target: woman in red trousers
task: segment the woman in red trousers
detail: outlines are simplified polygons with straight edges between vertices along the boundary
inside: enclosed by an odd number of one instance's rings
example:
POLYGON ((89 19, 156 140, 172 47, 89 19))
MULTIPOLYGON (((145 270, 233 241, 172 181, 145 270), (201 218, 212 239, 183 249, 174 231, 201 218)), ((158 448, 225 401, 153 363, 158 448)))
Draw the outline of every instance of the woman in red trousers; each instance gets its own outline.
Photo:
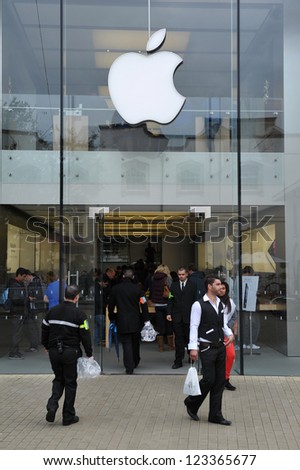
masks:
MULTIPOLYGON (((220 296, 219 294, 220 299, 225 306, 224 315, 224 322, 234 331, 234 327, 237 320, 237 315, 236 306, 232 299, 229 296, 229 287, 226 282, 222 282, 222 289, 220 289, 220 296)), ((226 380, 225 387, 227 390, 234 391, 236 388, 229 381, 230 377, 230 373, 235 359, 235 354, 234 341, 226 347, 226 380)))

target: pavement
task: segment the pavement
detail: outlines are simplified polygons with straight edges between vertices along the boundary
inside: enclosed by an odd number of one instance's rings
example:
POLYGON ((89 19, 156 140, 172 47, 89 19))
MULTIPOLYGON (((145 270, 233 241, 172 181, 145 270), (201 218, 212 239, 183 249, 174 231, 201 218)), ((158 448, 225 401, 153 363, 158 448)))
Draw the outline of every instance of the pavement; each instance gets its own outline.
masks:
POLYGON ((103 374, 93 379, 79 379, 76 403, 76 411, 80 419, 79 423, 66 427, 62 426, 60 406, 54 423, 45 422, 46 402, 50 394, 52 374, 0 374, 0 450, 191 450, 195 449, 228 450, 300 450, 300 377, 256 376, 234 376, 231 381, 238 388, 234 391, 224 391, 223 400, 223 413, 225 418, 232 420, 232 425, 227 427, 208 422, 208 396, 199 411, 200 422, 192 421, 186 413, 183 391, 184 375, 145 375, 138 368, 136 373, 130 376, 122 374, 103 374))

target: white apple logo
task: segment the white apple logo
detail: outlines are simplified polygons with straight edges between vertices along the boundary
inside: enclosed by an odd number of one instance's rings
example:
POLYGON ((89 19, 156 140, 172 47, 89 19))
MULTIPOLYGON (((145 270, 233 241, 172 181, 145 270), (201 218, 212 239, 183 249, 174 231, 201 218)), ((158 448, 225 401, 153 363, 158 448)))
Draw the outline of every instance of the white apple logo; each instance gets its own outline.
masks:
POLYGON ((147 43, 147 56, 137 53, 132 52, 121 55, 115 60, 111 66, 108 77, 108 85, 111 98, 116 109, 125 121, 130 124, 135 125, 147 121, 154 121, 161 124, 167 124, 174 120, 182 108, 185 102, 185 97, 178 93, 174 85, 173 78, 176 69, 183 61, 181 57, 172 52, 164 51, 153 53, 156 50, 163 44, 166 36, 166 29, 161 29, 154 33, 149 39, 147 43))

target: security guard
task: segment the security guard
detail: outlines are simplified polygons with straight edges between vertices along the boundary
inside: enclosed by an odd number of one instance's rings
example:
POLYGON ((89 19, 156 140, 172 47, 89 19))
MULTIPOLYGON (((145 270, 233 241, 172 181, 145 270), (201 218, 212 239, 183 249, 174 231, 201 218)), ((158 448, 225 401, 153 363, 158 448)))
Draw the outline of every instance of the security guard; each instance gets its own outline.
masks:
POLYGON ((49 422, 54 422, 59 400, 65 390, 65 396, 62 413, 64 426, 77 423, 80 417, 76 416, 74 407, 77 385, 77 360, 82 354, 80 347, 81 341, 87 357, 93 359, 92 352, 91 337, 86 315, 76 305, 79 299, 80 289, 75 285, 66 286, 64 302, 52 308, 47 314, 42 323, 42 343, 48 352, 52 368, 55 375, 52 387, 52 394, 47 403, 47 411, 46 420, 49 422))

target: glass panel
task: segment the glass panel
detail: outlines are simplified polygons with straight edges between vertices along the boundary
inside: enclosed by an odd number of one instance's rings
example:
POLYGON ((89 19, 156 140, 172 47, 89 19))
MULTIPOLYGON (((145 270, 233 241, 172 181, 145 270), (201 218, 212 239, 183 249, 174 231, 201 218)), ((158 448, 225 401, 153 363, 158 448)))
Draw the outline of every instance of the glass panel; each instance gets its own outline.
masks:
MULTIPOLYGON (((247 346, 244 350, 245 374, 257 373, 271 357, 275 368, 269 367, 268 373, 285 373, 286 356, 300 356, 299 342, 295 339, 298 334, 298 314, 295 307, 298 293, 297 280, 297 229, 294 223, 296 215, 294 200, 298 179, 290 176, 297 168, 294 158, 297 153, 295 145, 300 133, 293 128, 295 104, 294 98, 299 95, 296 91, 294 63, 294 45, 297 41, 294 25, 295 18, 299 18, 299 5, 292 1, 271 1, 262 3, 241 1, 241 137, 242 205, 243 227, 242 262, 243 268, 250 266, 250 274, 258 277, 258 286, 255 295, 255 307, 249 316, 249 307, 245 301, 247 280, 243 280, 243 318, 244 322, 243 343, 247 346)), ((293 371, 293 360, 290 364, 293 371)))
MULTIPOLYGON (((59 178, 58 153, 53 151, 52 137, 53 133, 52 117, 59 112, 59 42, 57 41, 59 28, 59 0, 54 0, 49 3, 42 1, 32 2, 26 1, 1 1, 1 92, 2 96, 1 121, 1 157, 0 176, 1 196, 0 200, 1 236, 1 251, 0 287, 2 293, 10 279, 15 277, 18 267, 24 267, 39 275, 43 283, 46 283, 46 273, 50 270, 58 270, 58 242, 53 231, 47 224, 47 208, 40 208, 40 204, 57 204, 59 200, 58 196, 59 178), (56 66, 51 69, 49 62, 50 53, 56 66), (51 34, 46 25, 51 23, 51 34)), ((27 361, 8 361, 8 353, 13 351, 15 336, 22 332, 22 336, 15 348, 22 352, 34 345, 32 341, 40 338, 41 310, 36 308, 29 319, 26 307, 20 314, 20 322, 17 314, 4 308, 2 296, 1 303, 1 334, 0 343, 1 371, 29 372, 33 370, 30 351, 25 353, 27 361)), ((36 372, 46 372, 42 361, 37 366, 36 372)))
MULTIPOLYGON (((246 349, 242 356, 246 373, 286 373, 286 359, 292 366, 299 355, 299 315, 297 309, 299 288, 298 211, 299 161, 298 90, 299 63, 296 49, 300 13, 298 2, 291 0, 240 1, 240 56, 237 62, 237 1, 205 2, 198 0, 192 2, 151 0, 148 16, 148 1, 94 1, 66 0, 64 4, 63 39, 64 43, 63 122, 64 163, 63 220, 60 222, 60 20, 60 1, 2 1, 2 95, 1 208, 1 261, 0 280, 2 291, 18 264, 45 275, 49 270, 59 271, 62 262, 61 278, 70 273, 82 287, 82 300, 93 318, 94 270, 144 260, 148 240, 155 246, 155 262, 167 262, 175 272, 179 264, 195 263, 199 271, 221 273, 231 286, 232 297, 238 302, 236 291, 238 261, 239 257, 235 221, 240 214, 242 234, 242 267, 251 266, 258 277, 257 301, 255 312, 260 324, 257 341, 252 331, 252 342, 260 346, 260 350, 246 349), (137 126, 129 126, 114 108, 108 90, 108 72, 113 61, 122 54, 134 52, 144 55, 149 35, 166 26, 167 38, 160 50, 174 52, 184 59, 174 75, 175 88, 186 98, 184 107, 173 122, 163 125, 149 121, 137 126), (101 222, 89 217, 90 207, 108 207, 109 213, 101 222), (237 156, 241 163, 242 211, 238 214, 237 156), (112 215, 119 211, 118 225, 109 230, 112 215), (64 235, 63 260, 59 252, 59 231, 64 235), (240 108, 241 139, 238 143, 238 104, 240 108), (274 371, 264 361, 273 357, 274 371), (241 100, 237 103, 238 84, 241 100)), ((7 355, 11 329, 2 310, 1 354, 7 355)), ((235 366, 238 372, 242 366, 237 356, 235 366)))

